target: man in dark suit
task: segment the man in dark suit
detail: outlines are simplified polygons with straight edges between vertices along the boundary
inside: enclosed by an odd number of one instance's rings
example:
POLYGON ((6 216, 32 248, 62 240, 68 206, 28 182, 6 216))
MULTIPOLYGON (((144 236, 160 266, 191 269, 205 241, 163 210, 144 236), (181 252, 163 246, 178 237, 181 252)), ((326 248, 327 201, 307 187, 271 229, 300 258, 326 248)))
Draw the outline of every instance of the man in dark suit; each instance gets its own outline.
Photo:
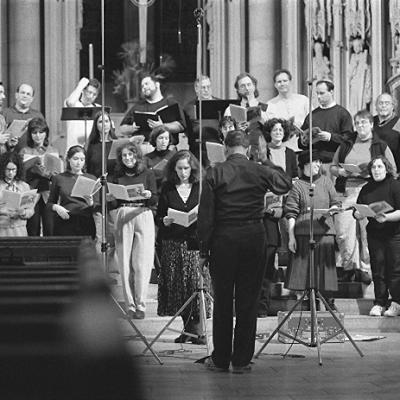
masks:
POLYGON ((227 160, 209 169, 203 185, 198 216, 198 229, 200 244, 201 265, 205 265, 208 260, 214 291, 213 339, 214 350, 207 362, 209 369, 227 371, 231 362, 234 373, 251 372, 250 361, 254 355, 258 301, 265 265, 266 236, 263 221, 264 195, 268 189, 277 194, 284 194, 291 189, 291 180, 280 167, 276 167, 267 159, 263 160, 263 165, 252 162, 247 158, 249 143, 248 135, 242 131, 235 130, 228 133, 225 139, 227 160), (236 324, 232 350, 233 298, 235 302, 236 324))

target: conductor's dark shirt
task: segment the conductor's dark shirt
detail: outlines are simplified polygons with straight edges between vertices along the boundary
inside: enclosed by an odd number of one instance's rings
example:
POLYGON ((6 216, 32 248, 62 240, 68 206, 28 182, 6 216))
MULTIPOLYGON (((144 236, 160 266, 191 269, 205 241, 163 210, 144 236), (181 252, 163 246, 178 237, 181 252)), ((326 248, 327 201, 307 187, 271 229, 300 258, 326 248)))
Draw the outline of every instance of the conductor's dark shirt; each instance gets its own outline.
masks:
POLYGON ((209 248, 215 229, 220 227, 239 226, 254 221, 261 221, 264 213, 264 195, 268 189, 277 194, 286 194, 292 186, 291 179, 282 168, 276 166, 267 159, 263 165, 252 162, 245 155, 234 153, 225 162, 218 164, 213 168, 209 169, 203 184, 198 217, 198 230, 202 256, 208 254, 209 248))

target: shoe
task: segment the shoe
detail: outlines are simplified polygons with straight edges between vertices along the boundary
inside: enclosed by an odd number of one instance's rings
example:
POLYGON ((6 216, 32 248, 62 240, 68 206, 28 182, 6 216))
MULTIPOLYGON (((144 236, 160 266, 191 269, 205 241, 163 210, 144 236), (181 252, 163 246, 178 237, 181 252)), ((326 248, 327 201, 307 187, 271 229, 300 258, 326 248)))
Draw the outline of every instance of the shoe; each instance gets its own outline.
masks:
POLYGON ((356 270, 355 273, 355 281, 357 281, 365 284, 366 285, 370 285, 372 281, 372 280, 368 272, 361 270, 356 270))
POLYGON ((335 303, 334 298, 328 298, 327 301, 329 308, 333 311, 337 312, 339 311, 336 306, 335 303))
POLYGON ((202 335, 198 337, 189 337, 189 339, 188 339, 192 344, 199 345, 206 345, 207 343, 206 339, 204 335, 202 335))
POLYGON ((136 310, 136 312, 134 312, 133 320, 134 319, 144 319, 145 317, 145 312, 141 310, 136 310))
POLYGON ((385 310, 386 309, 382 306, 378 305, 374 305, 371 309, 369 313, 369 316, 382 316, 385 310))
POLYGON ((215 372, 229 372, 229 368, 228 367, 224 368, 225 367, 220 367, 216 366, 211 356, 210 356, 205 360, 204 364, 208 370, 215 372))
POLYGON ((252 369, 251 365, 249 364, 245 366, 233 366, 232 369, 232 373, 237 374, 243 374, 250 373, 252 369))
POLYGON ((136 311, 132 309, 129 309, 126 314, 129 319, 134 319, 135 317, 136 311))
POLYGON ((173 341, 176 343, 185 343, 191 339, 191 337, 187 335, 183 334, 182 334, 173 341))
POLYGON ((395 317, 400 315, 400 304, 399 304, 396 302, 392 301, 390 307, 385 311, 383 315, 387 317, 395 317))

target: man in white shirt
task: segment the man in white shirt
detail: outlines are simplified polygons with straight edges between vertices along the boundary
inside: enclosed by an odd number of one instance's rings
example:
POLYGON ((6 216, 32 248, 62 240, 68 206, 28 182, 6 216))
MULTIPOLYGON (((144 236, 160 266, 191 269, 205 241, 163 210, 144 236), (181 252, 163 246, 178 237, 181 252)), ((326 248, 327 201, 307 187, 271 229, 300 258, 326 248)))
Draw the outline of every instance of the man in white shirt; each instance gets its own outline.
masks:
POLYGON ((306 96, 291 92, 292 77, 291 72, 285 69, 280 69, 275 72, 273 77, 274 81, 274 85, 278 92, 278 95, 268 101, 267 115, 268 119, 275 118, 280 118, 288 120, 293 117, 295 125, 300 128, 309 112, 309 100, 306 96))
MULTIPOLYGON (((101 87, 100 82, 96 79, 90 79, 83 77, 75 88, 64 102, 64 107, 99 107, 100 105, 95 102, 101 87)), ((67 121, 66 151, 72 146, 78 144, 84 146, 91 131, 93 124, 92 120, 85 121, 77 120, 67 121)))

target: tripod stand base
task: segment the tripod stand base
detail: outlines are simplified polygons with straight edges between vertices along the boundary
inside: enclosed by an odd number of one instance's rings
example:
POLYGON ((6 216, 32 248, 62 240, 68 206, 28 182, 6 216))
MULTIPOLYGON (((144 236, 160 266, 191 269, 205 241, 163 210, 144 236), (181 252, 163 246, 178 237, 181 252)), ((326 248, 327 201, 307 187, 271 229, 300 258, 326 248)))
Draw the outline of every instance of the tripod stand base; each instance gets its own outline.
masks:
POLYGON ((260 350, 256 353, 255 358, 258 358, 264 349, 278 332, 282 335, 290 339, 295 342, 302 344, 308 347, 316 347, 318 350, 319 365, 322 365, 321 349, 321 345, 342 333, 347 337, 360 356, 363 357, 363 354, 351 336, 345 328, 339 317, 330 307, 326 300, 317 290, 312 288, 304 291, 301 297, 289 311, 263 345, 260 350), (310 328, 310 341, 306 341, 285 332, 282 329, 287 320, 290 318, 296 308, 306 297, 307 295, 311 303, 311 313, 309 326, 310 328), (326 309, 338 326, 337 330, 326 337, 322 341, 320 333, 320 328, 318 322, 318 317, 316 309, 316 300, 317 298, 321 300, 326 309))

